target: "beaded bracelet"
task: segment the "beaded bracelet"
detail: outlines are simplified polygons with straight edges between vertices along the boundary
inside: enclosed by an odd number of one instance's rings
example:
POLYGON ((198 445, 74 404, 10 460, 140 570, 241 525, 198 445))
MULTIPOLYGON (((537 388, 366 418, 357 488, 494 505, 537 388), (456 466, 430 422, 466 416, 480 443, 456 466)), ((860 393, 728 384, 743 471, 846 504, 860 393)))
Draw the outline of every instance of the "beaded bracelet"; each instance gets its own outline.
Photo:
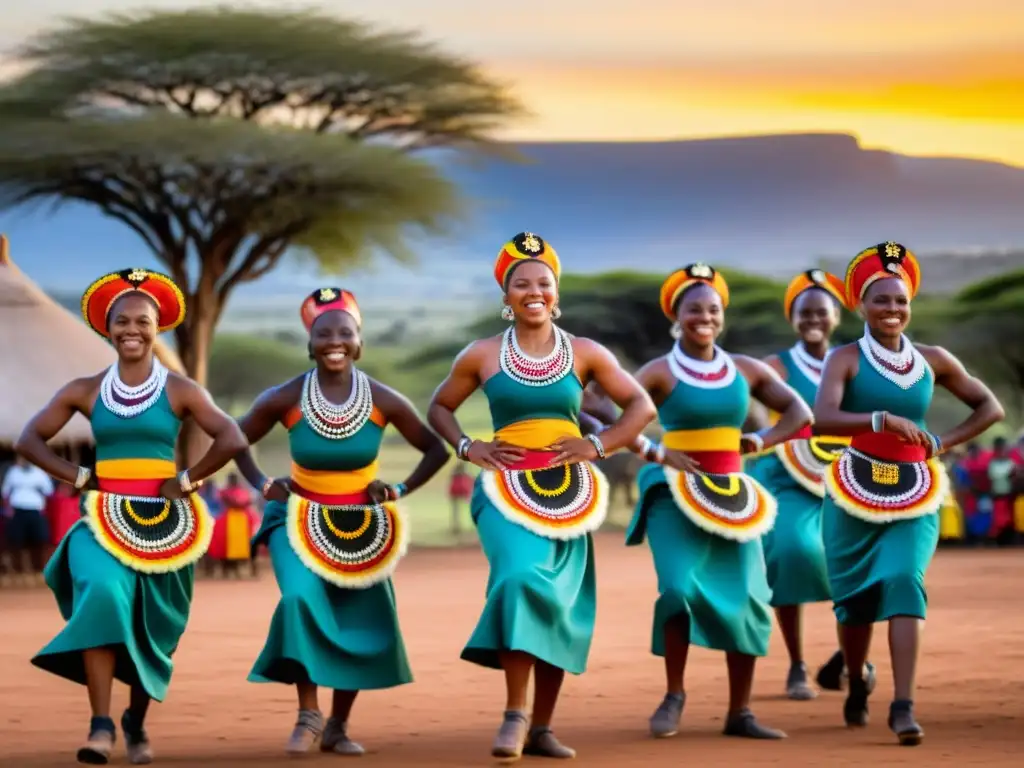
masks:
POLYGON ((395 500, 404 497, 407 493, 407 487, 406 483, 402 482, 397 484, 393 486, 393 490, 395 495, 395 500))
POLYGON ((754 445, 754 449, 751 453, 760 453, 764 448, 764 440, 760 433, 755 432, 743 435, 743 438, 750 442, 754 445))
POLYGON ((876 411, 871 414, 871 424, 873 432, 880 433, 885 431, 887 416, 887 411, 876 411))
POLYGON ((461 460, 466 460, 468 457, 469 450, 473 442, 472 438, 464 434, 459 440, 456 446, 456 457, 461 460))
POLYGON ((599 459, 604 459, 606 456, 605 448, 602 442, 598 436, 591 433, 584 438, 594 445, 599 459))
POLYGON ((190 481, 188 470, 185 470, 178 474, 178 480, 181 491, 185 494, 189 494, 193 492, 197 486, 190 481))
POLYGON ((265 500, 269 492, 275 481, 274 477, 265 477, 263 482, 261 486, 261 495, 265 500))

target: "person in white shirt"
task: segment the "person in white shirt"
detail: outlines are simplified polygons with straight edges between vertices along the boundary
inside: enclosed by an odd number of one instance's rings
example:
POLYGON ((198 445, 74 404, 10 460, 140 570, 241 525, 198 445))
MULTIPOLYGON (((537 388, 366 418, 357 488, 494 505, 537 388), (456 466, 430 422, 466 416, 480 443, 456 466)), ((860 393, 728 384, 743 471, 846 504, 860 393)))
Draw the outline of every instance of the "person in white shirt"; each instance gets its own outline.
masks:
POLYGON ((54 485, 48 474, 19 456, 4 476, 0 492, 8 519, 5 526, 7 543, 11 554, 12 566, 16 573, 30 573, 23 568, 24 553, 28 551, 32 573, 41 573, 45 562, 44 552, 49 540, 49 531, 43 514, 49 497, 54 491, 54 485))

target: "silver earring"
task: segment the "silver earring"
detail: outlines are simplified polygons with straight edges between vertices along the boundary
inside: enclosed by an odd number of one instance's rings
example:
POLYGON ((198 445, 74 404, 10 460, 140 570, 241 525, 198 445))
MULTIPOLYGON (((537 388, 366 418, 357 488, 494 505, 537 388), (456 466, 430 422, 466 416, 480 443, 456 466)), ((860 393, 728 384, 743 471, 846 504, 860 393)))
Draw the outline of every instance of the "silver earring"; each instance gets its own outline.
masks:
POLYGON ((671 337, 678 340, 682 337, 682 330, 680 325, 677 321, 671 326, 670 333, 671 337))
POLYGON ((556 305, 553 309, 551 313, 552 319, 557 320, 563 315, 559 307, 556 305))
POLYGON ((514 321, 515 317, 513 309, 510 305, 504 304, 500 314, 502 319, 508 322, 514 321))

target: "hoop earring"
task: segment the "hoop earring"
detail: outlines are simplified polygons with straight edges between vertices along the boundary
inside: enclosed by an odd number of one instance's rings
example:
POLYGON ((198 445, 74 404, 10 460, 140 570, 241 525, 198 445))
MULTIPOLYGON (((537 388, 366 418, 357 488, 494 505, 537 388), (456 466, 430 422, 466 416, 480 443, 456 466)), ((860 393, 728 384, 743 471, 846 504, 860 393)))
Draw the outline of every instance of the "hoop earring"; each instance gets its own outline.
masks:
POLYGON ((559 307, 556 305, 553 309, 551 313, 552 319, 557 320, 563 315, 559 307))
POLYGON ((682 330, 681 326, 677 321, 671 326, 670 330, 670 334, 673 339, 679 340, 682 336, 682 330))
POLYGON ((514 321, 515 317, 514 312, 511 306, 505 303, 502 308, 500 315, 502 319, 508 322, 514 321))

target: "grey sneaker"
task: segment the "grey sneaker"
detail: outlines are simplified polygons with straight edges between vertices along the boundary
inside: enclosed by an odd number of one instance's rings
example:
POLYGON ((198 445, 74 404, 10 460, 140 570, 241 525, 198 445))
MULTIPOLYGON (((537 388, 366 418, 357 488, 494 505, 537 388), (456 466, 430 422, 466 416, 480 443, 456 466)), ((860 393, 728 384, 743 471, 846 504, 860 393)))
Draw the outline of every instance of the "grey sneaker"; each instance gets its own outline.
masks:
POLYGON ((802 701, 816 699, 817 693, 809 684, 806 665, 802 663, 798 663, 791 666, 787 679, 786 688, 787 697, 792 700, 798 700, 802 701))
POLYGON ((528 719, 526 713, 516 710, 509 710, 504 713, 504 719, 492 744, 492 757, 518 759, 522 755, 528 732, 528 719))
POLYGON ((320 748, 322 752, 332 752, 336 754, 355 757, 365 755, 365 749, 359 744, 351 740, 347 735, 347 723, 340 722, 333 717, 328 719, 323 732, 320 748))
POLYGON ((316 710, 299 710, 297 721, 286 746, 286 752, 290 755, 300 755, 308 753, 320 738, 323 732, 324 723, 322 714, 316 710))
POLYGON ((685 694, 670 694, 666 695, 661 703, 650 719, 650 733, 656 738, 667 738, 677 734, 686 699, 685 694))

